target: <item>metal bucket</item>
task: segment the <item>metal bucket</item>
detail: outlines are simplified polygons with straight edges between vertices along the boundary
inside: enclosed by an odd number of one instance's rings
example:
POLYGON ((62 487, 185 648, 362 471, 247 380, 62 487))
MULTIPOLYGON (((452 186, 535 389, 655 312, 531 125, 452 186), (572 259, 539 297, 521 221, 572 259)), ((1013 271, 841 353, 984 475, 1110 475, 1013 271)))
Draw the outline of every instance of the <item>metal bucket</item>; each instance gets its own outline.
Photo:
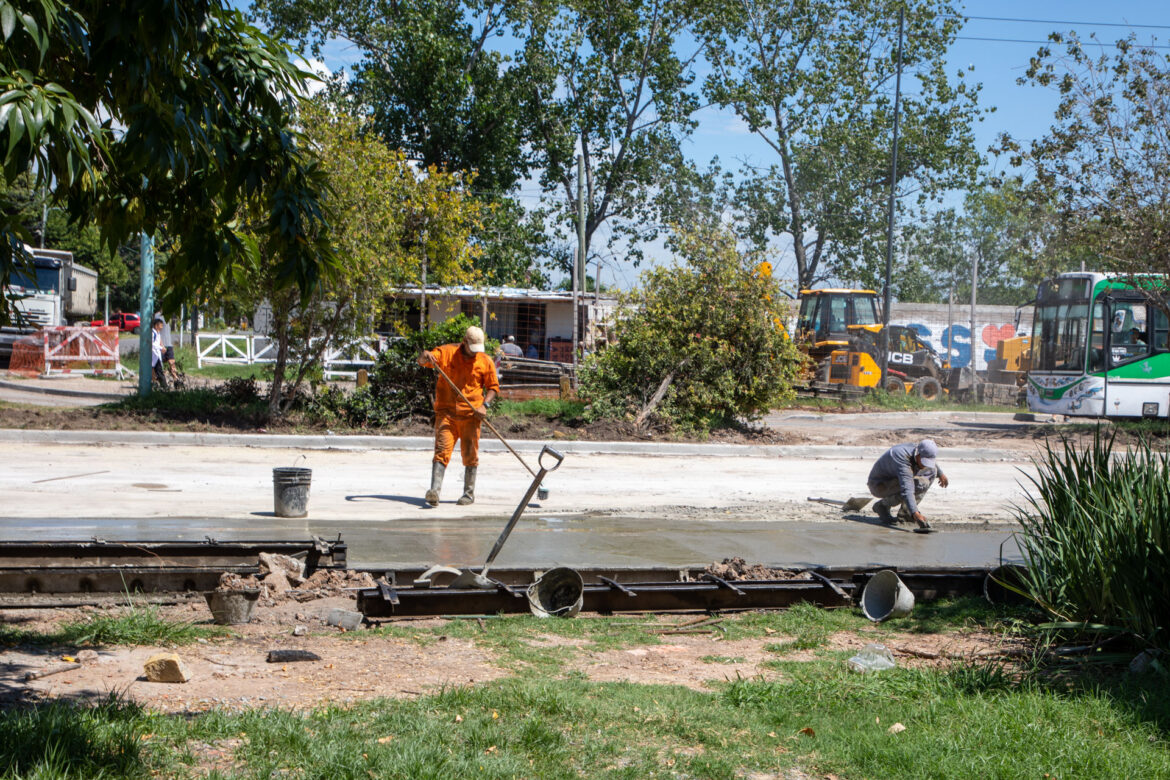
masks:
POLYGON ((546 572, 528 587, 527 594, 530 610, 536 617, 572 617, 579 613, 583 604, 584 585, 581 575, 576 571, 567 567, 557 567, 546 572))
POLYGON ((260 594, 260 588, 249 588, 235 591, 211 591, 204 594, 215 623, 222 625, 232 625, 245 624, 249 622, 260 594))
POLYGON ((861 596, 861 605, 864 615, 873 622, 880 622, 891 618, 904 617, 912 611, 915 601, 914 595, 893 570, 883 570, 872 576, 866 584, 861 596))
POLYGON ((307 509, 312 470, 308 468, 283 467, 273 469, 274 503, 274 512, 277 517, 298 518, 307 516, 307 509))
POLYGON ((983 587, 984 596, 989 603, 999 605, 1024 605, 1032 603, 1030 598, 1025 595, 1028 591, 1026 584, 1026 572, 1023 566, 1012 564, 1004 564, 990 571, 985 577, 983 587))

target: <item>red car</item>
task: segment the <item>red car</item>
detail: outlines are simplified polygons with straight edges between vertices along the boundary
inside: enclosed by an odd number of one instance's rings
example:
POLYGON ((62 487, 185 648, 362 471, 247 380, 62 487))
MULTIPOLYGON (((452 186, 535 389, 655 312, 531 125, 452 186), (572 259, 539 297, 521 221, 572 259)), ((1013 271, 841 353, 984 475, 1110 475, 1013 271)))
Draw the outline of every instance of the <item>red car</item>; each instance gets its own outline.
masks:
POLYGON ((128 331, 137 334, 141 324, 139 315, 132 313, 117 313, 110 317, 109 325, 118 327, 122 331, 128 331))

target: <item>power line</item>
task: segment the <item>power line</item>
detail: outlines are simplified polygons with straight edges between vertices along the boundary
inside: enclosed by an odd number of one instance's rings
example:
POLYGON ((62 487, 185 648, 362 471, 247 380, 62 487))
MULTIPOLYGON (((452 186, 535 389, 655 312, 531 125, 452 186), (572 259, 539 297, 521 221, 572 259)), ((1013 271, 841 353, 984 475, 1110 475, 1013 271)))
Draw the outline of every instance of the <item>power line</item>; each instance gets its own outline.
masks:
POLYGON ((1139 29, 1155 29, 1170 30, 1170 25, 1131 24, 1125 23, 1093 22, 1062 20, 1012 18, 1000 17, 966 16, 954 16, 953 18, 972 20, 1005 22, 1084 26, 1089 27, 1114 27, 1139 29))
MULTIPOLYGON (((1057 42, 1050 40, 1011 39, 1003 38, 960 36, 956 36, 954 40, 1009 43, 1036 45, 1062 45, 1072 41, 1065 41, 1057 42)), ((1170 45, 1136 44, 1134 48, 1143 49, 1170 50, 1170 45)), ((1098 41, 1085 42, 1080 40, 1081 46, 1090 46, 1094 45, 1105 46, 1113 46, 1117 44, 1098 41)), ((911 37, 921 37, 919 36, 907 36, 911 37)))

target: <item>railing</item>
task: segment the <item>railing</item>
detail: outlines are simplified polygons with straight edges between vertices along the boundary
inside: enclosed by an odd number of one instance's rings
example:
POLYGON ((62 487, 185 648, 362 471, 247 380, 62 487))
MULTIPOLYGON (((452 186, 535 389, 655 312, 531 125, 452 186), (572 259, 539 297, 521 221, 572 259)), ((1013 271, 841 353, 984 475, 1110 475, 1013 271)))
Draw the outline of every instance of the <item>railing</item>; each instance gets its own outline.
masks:
MULTIPOLYGON (((252 365, 275 363, 277 342, 266 336, 239 334, 201 334, 197 336, 198 367, 202 368, 206 364, 252 365)), ((382 337, 372 336, 355 343, 326 351, 322 361, 325 379, 332 379, 341 377, 354 379, 358 369, 373 366, 380 351, 384 348, 385 341, 382 337)))
POLYGON ((60 326, 42 329, 41 333, 45 374, 64 373, 102 375, 113 374, 120 379, 127 373, 132 373, 120 363, 117 330, 112 328, 97 328, 81 326, 60 326))

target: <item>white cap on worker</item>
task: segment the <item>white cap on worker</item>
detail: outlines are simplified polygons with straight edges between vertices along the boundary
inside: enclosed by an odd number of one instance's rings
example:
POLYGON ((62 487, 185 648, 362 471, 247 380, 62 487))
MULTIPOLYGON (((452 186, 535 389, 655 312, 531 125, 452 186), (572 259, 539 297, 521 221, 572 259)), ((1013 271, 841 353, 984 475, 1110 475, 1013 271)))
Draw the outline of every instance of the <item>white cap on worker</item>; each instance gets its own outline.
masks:
POLYGON ((485 339, 482 329, 476 326, 471 326, 467 328, 463 341, 467 346, 469 351, 473 353, 482 353, 485 349, 484 345, 485 339))
POLYGON ((919 460, 921 468, 936 468, 936 461, 938 452, 938 448, 935 442, 929 439, 925 439, 920 441, 917 445, 915 453, 919 460))

